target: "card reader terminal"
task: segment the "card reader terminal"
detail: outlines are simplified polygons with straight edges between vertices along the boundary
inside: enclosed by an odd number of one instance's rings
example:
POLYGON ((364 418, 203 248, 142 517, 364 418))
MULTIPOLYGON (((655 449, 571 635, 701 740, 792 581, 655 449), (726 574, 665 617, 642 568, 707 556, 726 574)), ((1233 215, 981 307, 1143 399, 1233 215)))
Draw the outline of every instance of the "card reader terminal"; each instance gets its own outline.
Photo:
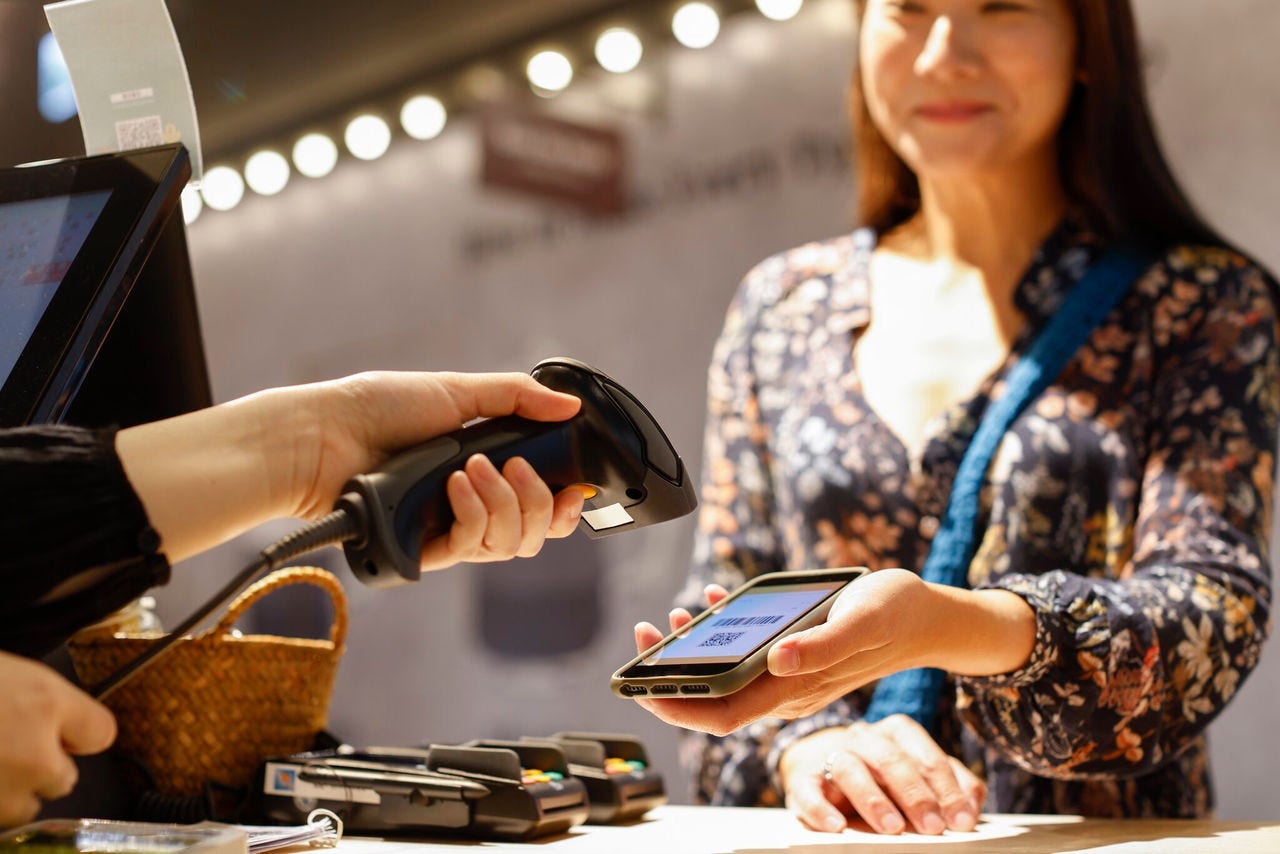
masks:
POLYGON ((668 799, 662 775, 653 767, 640 740, 630 735, 583 732, 561 732, 544 739, 560 747, 567 759, 570 772, 585 785, 590 805, 587 822, 593 824, 608 824, 637 820, 650 810, 666 803, 668 799))
POLYGON ((360 750, 315 751, 265 762, 251 811, 256 820, 295 823, 316 807, 328 809, 342 818, 347 832, 432 836, 440 834, 525 839, 563 832, 587 820, 588 804, 585 786, 571 776, 563 753, 552 744, 505 744, 498 746, 432 746, 427 749, 372 747, 360 750))

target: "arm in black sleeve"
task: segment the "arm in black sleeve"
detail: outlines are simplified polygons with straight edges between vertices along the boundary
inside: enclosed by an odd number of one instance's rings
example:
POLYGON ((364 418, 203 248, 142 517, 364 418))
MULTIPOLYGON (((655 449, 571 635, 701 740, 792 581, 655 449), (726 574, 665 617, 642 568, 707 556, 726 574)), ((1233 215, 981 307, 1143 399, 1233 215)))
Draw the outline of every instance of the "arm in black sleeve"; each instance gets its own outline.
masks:
POLYGON ((77 630, 106 616, 152 587, 168 581, 169 566, 140 501, 128 481, 114 448, 115 430, 98 431, 64 426, 41 426, 0 431, 0 599, 0 649, 35 656, 41 656, 77 630))

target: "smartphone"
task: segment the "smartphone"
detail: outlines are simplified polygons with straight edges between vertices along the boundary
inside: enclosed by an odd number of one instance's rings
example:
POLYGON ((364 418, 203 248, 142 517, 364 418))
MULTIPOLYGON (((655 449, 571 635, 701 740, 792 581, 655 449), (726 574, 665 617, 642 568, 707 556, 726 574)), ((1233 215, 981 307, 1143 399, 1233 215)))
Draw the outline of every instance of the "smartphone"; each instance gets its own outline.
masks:
POLYGON ((766 670, 768 649, 781 638, 824 622, 836 596, 848 585, 869 572, 863 567, 764 574, 734 591, 716 607, 707 609, 681 630, 671 634, 615 672, 611 679, 611 690, 620 697, 660 696, 724 696, 738 691, 766 670))

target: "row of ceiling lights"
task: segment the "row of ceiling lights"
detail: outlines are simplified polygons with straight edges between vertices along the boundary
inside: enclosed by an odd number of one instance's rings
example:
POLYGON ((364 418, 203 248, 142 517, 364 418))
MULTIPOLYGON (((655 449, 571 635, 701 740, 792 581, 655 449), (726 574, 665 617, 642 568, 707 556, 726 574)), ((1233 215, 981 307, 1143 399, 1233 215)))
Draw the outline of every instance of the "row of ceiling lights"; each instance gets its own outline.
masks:
MULTIPOLYGON (((247 187, 259 195, 272 196, 284 189, 291 176, 290 161, 277 151, 264 148, 247 159, 243 176, 233 167, 222 165, 207 170, 198 190, 190 185, 181 196, 185 221, 190 225, 206 206, 223 212, 239 205, 247 187)), ((720 34, 720 15, 713 6, 698 0, 680 6, 671 18, 672 35, 685 47, 698 49, 710 46, 720 34)), ((610 27, 597 37, 594 48, 596 62, 607 71, 621 75, 636 68, 644 53, 639 35, 624 27, 610 27)), ((393 131, 384 119, 368 112, 349 121, 342 140, 349 154, 364 161, 381 157, 390 146, 393 131)), ((409 98, 400 109, 400 124, 406 134, 416 140, 431 140, 442 132, 449 118, 445 105, 433 95, 421 94, 409 98)), ((555 50, 543 50, 530 57, 524 69, 530 86, 538 95, 553 96, 571 84, 575 71, 567 55, 555 50)), ((292 169, 309 178, 324 177, 336 166, 340 151, 333 138, 315 131, 300 137, 291 148, 292 169)), ((759 13, 775 21, 787 21, 799 12, 804 0, 754 0, 759 13)))

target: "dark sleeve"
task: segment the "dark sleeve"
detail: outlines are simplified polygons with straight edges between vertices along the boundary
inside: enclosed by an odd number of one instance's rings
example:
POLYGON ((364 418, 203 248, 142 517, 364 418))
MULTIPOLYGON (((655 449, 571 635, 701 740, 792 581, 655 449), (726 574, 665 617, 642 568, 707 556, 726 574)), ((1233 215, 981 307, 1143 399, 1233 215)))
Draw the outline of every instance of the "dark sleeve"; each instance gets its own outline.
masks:
POLYGON ((75 631, 106 616, 149 589, 168 580, 170 568, 141 503, 129 483, 114 448, 115 430, 89 430, 65 426, 41 426, 0 431, 0 546, 0 649, 32 656, 42 656, 75 631), (64 584, 76 591, 58 596, 55 590, 64 584))
POLYGON ((1268 550, 1277 432, 1280 422, 1280 354, 1273 286, 1264 272, 1237 256, 1215 253, 1183 270, 1169 264, 1172 285, 1155 307, 1153 424, 1130 563, 1118 579, 1101 579, 1059 570, 1036 576, 1009 574, 994 584, 1022 595, 1037 612, 1038 634, 1031 660, 1021 671, 997 677, 960 679, 960 704, 967 723, 1012 761, 1036 774, 1066 779, 1136 776, 1161 766, 1189 745, 1227 704, 1256 663, 1269 629, 1271 590, 1268 550))

